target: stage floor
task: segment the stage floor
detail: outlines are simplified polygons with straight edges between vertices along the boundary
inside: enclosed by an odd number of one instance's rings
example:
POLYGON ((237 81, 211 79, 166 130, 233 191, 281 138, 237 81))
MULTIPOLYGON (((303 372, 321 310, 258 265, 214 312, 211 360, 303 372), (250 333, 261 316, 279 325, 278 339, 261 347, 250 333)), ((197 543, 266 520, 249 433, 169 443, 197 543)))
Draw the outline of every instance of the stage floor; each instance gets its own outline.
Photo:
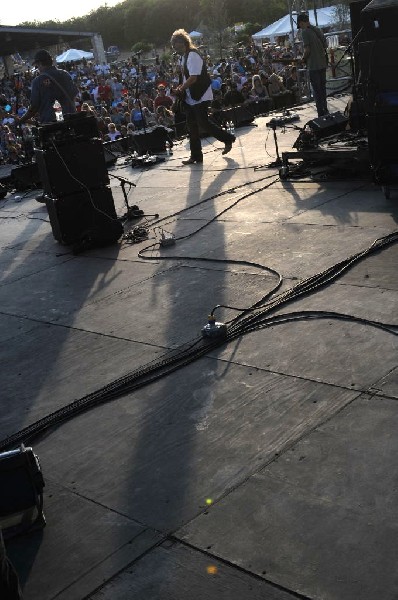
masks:
MULTIPOLYGON (((397 242, 356 263, 327 285, 280 307, 273 314, 320 310, 324 318, 284 320, 209 349, 201 358, 161 379, 117 399, 99 405, 54 428, 31 443, 44 471, 46 528, 8 541, 8 552, 20 576, 25 600, 167 600, 221 600, 310 598, 314 600, 397 600, 398 584, 395 561, 398 553, 396 471, 398 406, 398 336, 374 323, 398 324, 397 242), (354 316, 343 320, 325 312, 354 316)), ((0 306, 1 440, 61 408, 200 337, 208 315, 216 305, 249 308, 274 289, 280 273, 283 291, 370 247, 374 240, 398 231, 398 189, 393 189, 389 201, 369 177, 331 180, 279 181, 277 169, 262 168, 275 158, 272 132, 262 116, 251 126, 237 130, 232 152, 222 157, 222 143, 204 139, 204 165, 182 166, 180 161, 190 155, 186 140, 177 144, 165 161, 145 170, 133 169, 128 159, 120 158, 110 172, 136 183, 128 198, 149 216, 158 213, 162 222, 148 216, 149 239, 139 244, 123 242, 74 256, 69 248, 54 241, 45 205, 35 202, 36 193, 0 200, 1 255, 0 306), (159 241, 163 229, 179 238, 174 246, 148 249, 146 262, 138 257, 138 251, 159 241)), ((291 150, 297 129, 278 130, 279 152, 291 150)), ((119 216, 125 207, 119 180, 112 177, 112 187, 119 216)), ((240 313, 230 308, 216 311, 217 321, 230 322, 240 313)), ((301 106, 299 127, 315 116, 314 105, 301 106)), ((345 110, 347 96, 328 100, 331 111, 345 110)))

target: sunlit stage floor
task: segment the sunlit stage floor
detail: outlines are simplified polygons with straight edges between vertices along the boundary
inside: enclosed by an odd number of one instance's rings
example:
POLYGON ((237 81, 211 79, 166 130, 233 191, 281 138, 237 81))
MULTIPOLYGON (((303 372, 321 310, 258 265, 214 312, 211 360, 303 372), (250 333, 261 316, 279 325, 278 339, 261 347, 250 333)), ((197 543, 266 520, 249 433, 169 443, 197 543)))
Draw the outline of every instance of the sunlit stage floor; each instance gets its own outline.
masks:
MULTIPOLYGON (((336 280, 276 308, 272 315, 311 312, 313 319, 284 319, 208 349, 201 358, 137 390, 97 406, 53 428, 31 443, 40 459, 46 484, 44 498, 46 528, 8 541, 8 552, 20 576, 25 600, 127 600, 266 599, 391 600, 398 598, 395 558, 397 554, 395 468, 398 445, 398 346, 395 331, 376 324, 398 324, 397 243, 392 243, 354 263, 336 280), (354 317, 342 319, 332 313, 354 317)), ((158 212, 161 223, 148 215, 149 239, 136 245, 126 241, 78 255, 54 241, 45 205, 36 203, 35 194, 0 201, 1 253, 0 331, 2 439, 199 337, 208 315, 217 304, 246 309, 274 290, 280 274, 283 279, 278 294, 370 247, 374 240, 397 231, 398 191, 393 189, 389 201, 368 177, 330 180, 278 180, 278 169, 262 168, 276 158, 272 133, 262 116, 251 126, 237 130, 237 140, 229 154, 222 156, 220 142, 204 140, 204 165, 180 166, 189 153, 186 141, 177 144, 171 157, 147 170, 132 169, 130 161, 120 157, 111 172, 135 183, 127 199, 150 216, 158 212), (179 238, 174 246, 158 248, 162 233, 179 238), (144 255, 152 260, 139 259, 138 251, 155 243, 144 255)), ((291 150, 297 129, 278 130, 279 152, 291 150)), ((118 214, 126 209, 118 178, 111 181, 118 214)), ((217 321, 232 322, 239 313, 229 307, 216 310, 217 321)), ((301 109, 299 127, 315 116, 313 104, 301 109)), ((330 111, 344 110, 347 98, 330 99, 330 111)))

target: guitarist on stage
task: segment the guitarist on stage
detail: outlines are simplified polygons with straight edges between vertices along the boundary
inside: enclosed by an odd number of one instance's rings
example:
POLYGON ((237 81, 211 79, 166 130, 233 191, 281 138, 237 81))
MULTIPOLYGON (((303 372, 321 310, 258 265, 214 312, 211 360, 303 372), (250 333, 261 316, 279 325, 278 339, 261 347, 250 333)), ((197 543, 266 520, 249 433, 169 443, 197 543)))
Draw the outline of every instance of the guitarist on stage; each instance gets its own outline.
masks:
POLYGON ((221 154, 227 154, 232 149, 232 145, 235 141, 235 136, 222 129, 208 118, 208 109, 213 97, 210 78, 207 71, 205 62, 194 46, 188 33, 182 29, 174 31, 171 40, 171 44, 176 53, 181 56, 182 81, 176 90, 177 96, 184 99, 184 110, 185 110, 190 143, 190 158, 181 162, 185 164, 203 163, 203 157, 200 134, 205 132, 226 144, 221 154))
POLYGON ((39 50, 34 57, 34 64, 38 69, 40 74, 33 80, 30 101, 30 105, 27 111, 19 120, 20 125, 24 123, 33 117, 38 113, 38 121, 43 124, 57 121, 54 106, 56 100, 61 106, 63 114, 72 113, 76 112, 75 99, 79 92, 69 73, 54 66, 52 56, 45 50, 39 50))

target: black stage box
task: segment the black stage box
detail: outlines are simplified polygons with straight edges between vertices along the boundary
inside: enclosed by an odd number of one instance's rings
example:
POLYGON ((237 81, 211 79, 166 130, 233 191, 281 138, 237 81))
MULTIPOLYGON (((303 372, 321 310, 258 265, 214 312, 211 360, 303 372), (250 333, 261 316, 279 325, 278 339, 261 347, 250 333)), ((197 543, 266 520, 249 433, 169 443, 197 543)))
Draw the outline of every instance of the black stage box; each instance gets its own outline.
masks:
POLYGON ((117 219, 112 192, 108 186, 93 190, 88 190, 58 198, 46 197, 46 203, 54 238, 61 243, 67 245, 77 244, 89 239, 102 238, 105 243, 111 243, 119 238, 123 232, 123 228, 117 219))
POLYGON ((98 188, 108 184, 109 180, 104 154, 103 145, 100 139, 85 139, 75 142, 68 141, 46 149, 35 149, 35 154, 45 193, 58 198, 78 192, 86 188, 98 188))
POLYGON ((319 139, 330 136, 343 131, 346 129, 349 119, 343 114, 339 110, 337 112, 325 115, 309 121, 307 125, 311 128, 316 137, 319 139))

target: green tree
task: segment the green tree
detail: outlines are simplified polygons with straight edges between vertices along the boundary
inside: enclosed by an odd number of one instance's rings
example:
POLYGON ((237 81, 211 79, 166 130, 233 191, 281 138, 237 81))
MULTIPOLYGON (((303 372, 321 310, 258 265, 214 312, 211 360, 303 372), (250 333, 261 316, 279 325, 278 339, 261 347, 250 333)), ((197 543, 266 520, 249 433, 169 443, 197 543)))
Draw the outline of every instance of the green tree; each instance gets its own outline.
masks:
POLYGON ((138 42, 133 45, 131 49, 132 54, 141 52, 145 53, 149 52, 153 49, 153 45, 152 44, 148 42, 142 41, 143 42, 138 42))
POLYGON ((251 40, 251 36, 262 29, 262 26, 258 23, 246 23, 243 28, 236 36, 236 42, 239 43, 250 44, 251 40))
POLYGON ((350 27, 350 10, 348 5, 344 4, 338 4, 333 7, 332 13, 333 17, 333 23, 332 28, 336 30, 342 30, 346 29, 350 27))
POLYGON ((232 37, 231 31, 229 28, 229 21, 228 12, 226 4, 226 0, 202 0, 201 6, 202 10, 202 13, 206 26, 208 41, 220 58, 223 58, 226 48, 231 45, 232 37))
MULTIPOLYGON (((83 16, 70 19, 65 22, 54 21, 40 22, 24 22, 25 26, 97 32, 102 35, 105 47, 116 44, 121 48, 128 49, 138 42, 146 41, 159 46, 167 45, 174 29, 185 28, 188 32, 194 29, 203 30, 197 24, 205 22, 209 36, 209 41, 219 55, 235 41, 230 28, 236 23, 242 22, 261 23, 259 29, 287 13, 286 0, 253 0, 249 3, 244 3, 240 0, 200 0, 199 7, 197 0, 125 0, 113 7, 109 7, 105 4, 83 16)), ((350 0, 328 0, 329 3, 344 3, 350 0)))

